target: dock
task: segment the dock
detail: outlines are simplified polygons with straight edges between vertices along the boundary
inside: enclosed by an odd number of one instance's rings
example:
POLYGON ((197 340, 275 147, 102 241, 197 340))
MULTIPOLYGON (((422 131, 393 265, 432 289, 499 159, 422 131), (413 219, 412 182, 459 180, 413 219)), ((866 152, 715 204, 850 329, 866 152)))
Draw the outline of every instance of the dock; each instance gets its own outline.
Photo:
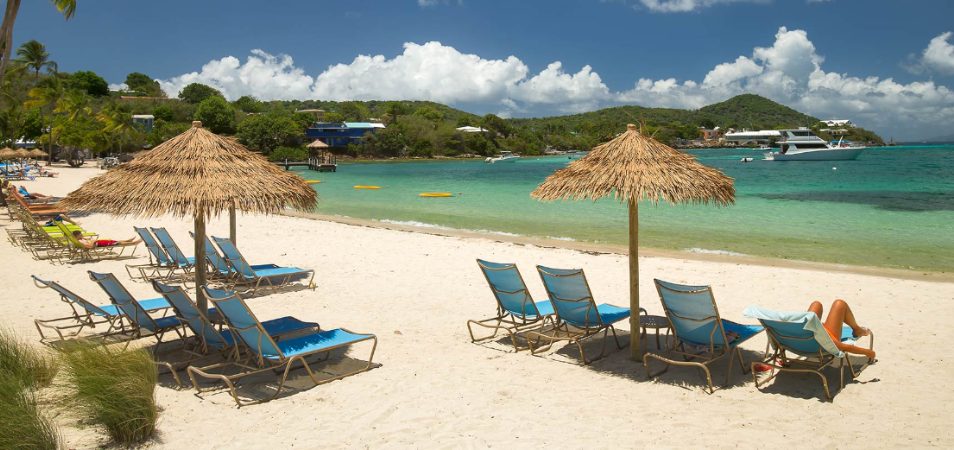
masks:
POLYGON ((336 161, 328 161, 327 159, 323 161, 318 158, 311 157, 306 161, 291 161, 287 160, 274 162, 278 165, 282 167, 287 171, 294 167, 304 167, 310 170, 321 172, 336 172, 337 166, 336 161))

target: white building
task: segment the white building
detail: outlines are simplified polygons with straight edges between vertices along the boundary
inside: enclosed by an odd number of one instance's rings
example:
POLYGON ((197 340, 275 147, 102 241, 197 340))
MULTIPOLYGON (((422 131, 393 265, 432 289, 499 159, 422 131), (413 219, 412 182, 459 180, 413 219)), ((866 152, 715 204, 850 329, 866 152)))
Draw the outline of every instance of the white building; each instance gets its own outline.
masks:
POLYGON ((487 132, 488 130, 483 128, 470 126, 462 126, 455 129, 460 132, 471 133, 487 132))
POLYGON ((854 124, 850 120, 846 119, 829 119, 827 120, 822 120, 821 123, 825 124, 830 127, 854 127, 854 124))
POLYGON ((768 143, 773 140, 777 140, 781 138, 781 133, 777 130, 744 130, 740 131, 735 131, 727 133, 723 136, 726 142, 733 142, 738 144, 757 143, 768 143))

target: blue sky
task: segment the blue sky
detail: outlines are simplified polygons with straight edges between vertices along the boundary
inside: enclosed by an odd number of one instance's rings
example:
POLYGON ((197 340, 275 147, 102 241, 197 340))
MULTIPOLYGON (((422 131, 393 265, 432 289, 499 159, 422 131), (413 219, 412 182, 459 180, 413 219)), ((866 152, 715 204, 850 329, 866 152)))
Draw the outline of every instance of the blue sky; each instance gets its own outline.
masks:
POLYGON ((14 35, 17 44, 33 38, 43 42, 62 71, 94 70, 112 83, 120 83, 128 72, 140 71, 160 80, 169 95, 191 81, 217 86, 231 98, 250 93, 260 98, 383 99, 426 99, 448 103, 476 113, 528 116, 570 113, 623 104, 695 108, 745 92, 755 92, 817 116, 850 118, 887 136, 906 139, 948 134, 954 115, 954 1, 813 0, 521 0, 243 1, 179 1, 153 2, 100 0, 80 2, 75 18, 66 23, 47 1, 23 2, 14 35))

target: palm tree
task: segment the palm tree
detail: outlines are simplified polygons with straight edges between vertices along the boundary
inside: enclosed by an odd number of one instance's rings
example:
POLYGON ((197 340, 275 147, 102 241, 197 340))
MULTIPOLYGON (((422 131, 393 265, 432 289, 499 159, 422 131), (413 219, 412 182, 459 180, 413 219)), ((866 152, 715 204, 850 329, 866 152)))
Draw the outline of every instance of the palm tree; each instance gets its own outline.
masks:
POLYGON ((55 72, 57 68, 57 64, 53 61, 49 59, 49 54, 43 44, 35 40, 31 40, 21 45, 16 52, 20 62, 30 69, 34 71, 35 76, 35 80, 38 80, 41 69, 46 68, 51 72, 55 72))
MULTIPOLYGON (((7 66, 10 60, 13 40, 13 34, 14 24, 21 4, 21 0, 7 0, 2 23, 0 26, 0 81, 2 81, 7 66)), ((53 4, 64 16, 68 21, 75 13, 77 4, 77 0, 50 0, 53 4)))
POLYGON ((52 161, 53 154, 54 134, 54 122, 57 106, 61 101, 66 91, 63 85, 57 77, 47 77, 35 87, 31 89, 28 94, 28 99, 23 105, 28 108, 39 108, 42 122, 42 112, 44 107, 48 107, 51 109, 49 130, 48 149, 49 161, 52 161))
POLYGON ((133 125, 130 114, 115 105, 111 105, 103 108, 97 115, 96 118, 103 126, 103 135, 108 143, 117 145, 117 152, 121 150, 124 144, 132 142, 141 132, 133 125))

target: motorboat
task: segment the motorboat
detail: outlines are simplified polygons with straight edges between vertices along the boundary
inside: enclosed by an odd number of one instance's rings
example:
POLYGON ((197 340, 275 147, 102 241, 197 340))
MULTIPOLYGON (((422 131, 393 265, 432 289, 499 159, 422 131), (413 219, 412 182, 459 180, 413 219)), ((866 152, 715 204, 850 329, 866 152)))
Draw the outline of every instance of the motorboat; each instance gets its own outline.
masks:
POLYGON ((776 161, 832 161, 855 160, 866 148, 840 139, 836 142, 830 143, 815 135, 807 127, 789 130, 779 130, 782 138, 779 142, 779 150, 765 153, 765 160, 776 161))
POLYGON ((487 157, 484 162, 493 164, 497 163, 501 163, 516 162, 516 160, 520 159, 520 156, 513 153, 509 151, 502 151, 500 155, 496 157, 487 157))

